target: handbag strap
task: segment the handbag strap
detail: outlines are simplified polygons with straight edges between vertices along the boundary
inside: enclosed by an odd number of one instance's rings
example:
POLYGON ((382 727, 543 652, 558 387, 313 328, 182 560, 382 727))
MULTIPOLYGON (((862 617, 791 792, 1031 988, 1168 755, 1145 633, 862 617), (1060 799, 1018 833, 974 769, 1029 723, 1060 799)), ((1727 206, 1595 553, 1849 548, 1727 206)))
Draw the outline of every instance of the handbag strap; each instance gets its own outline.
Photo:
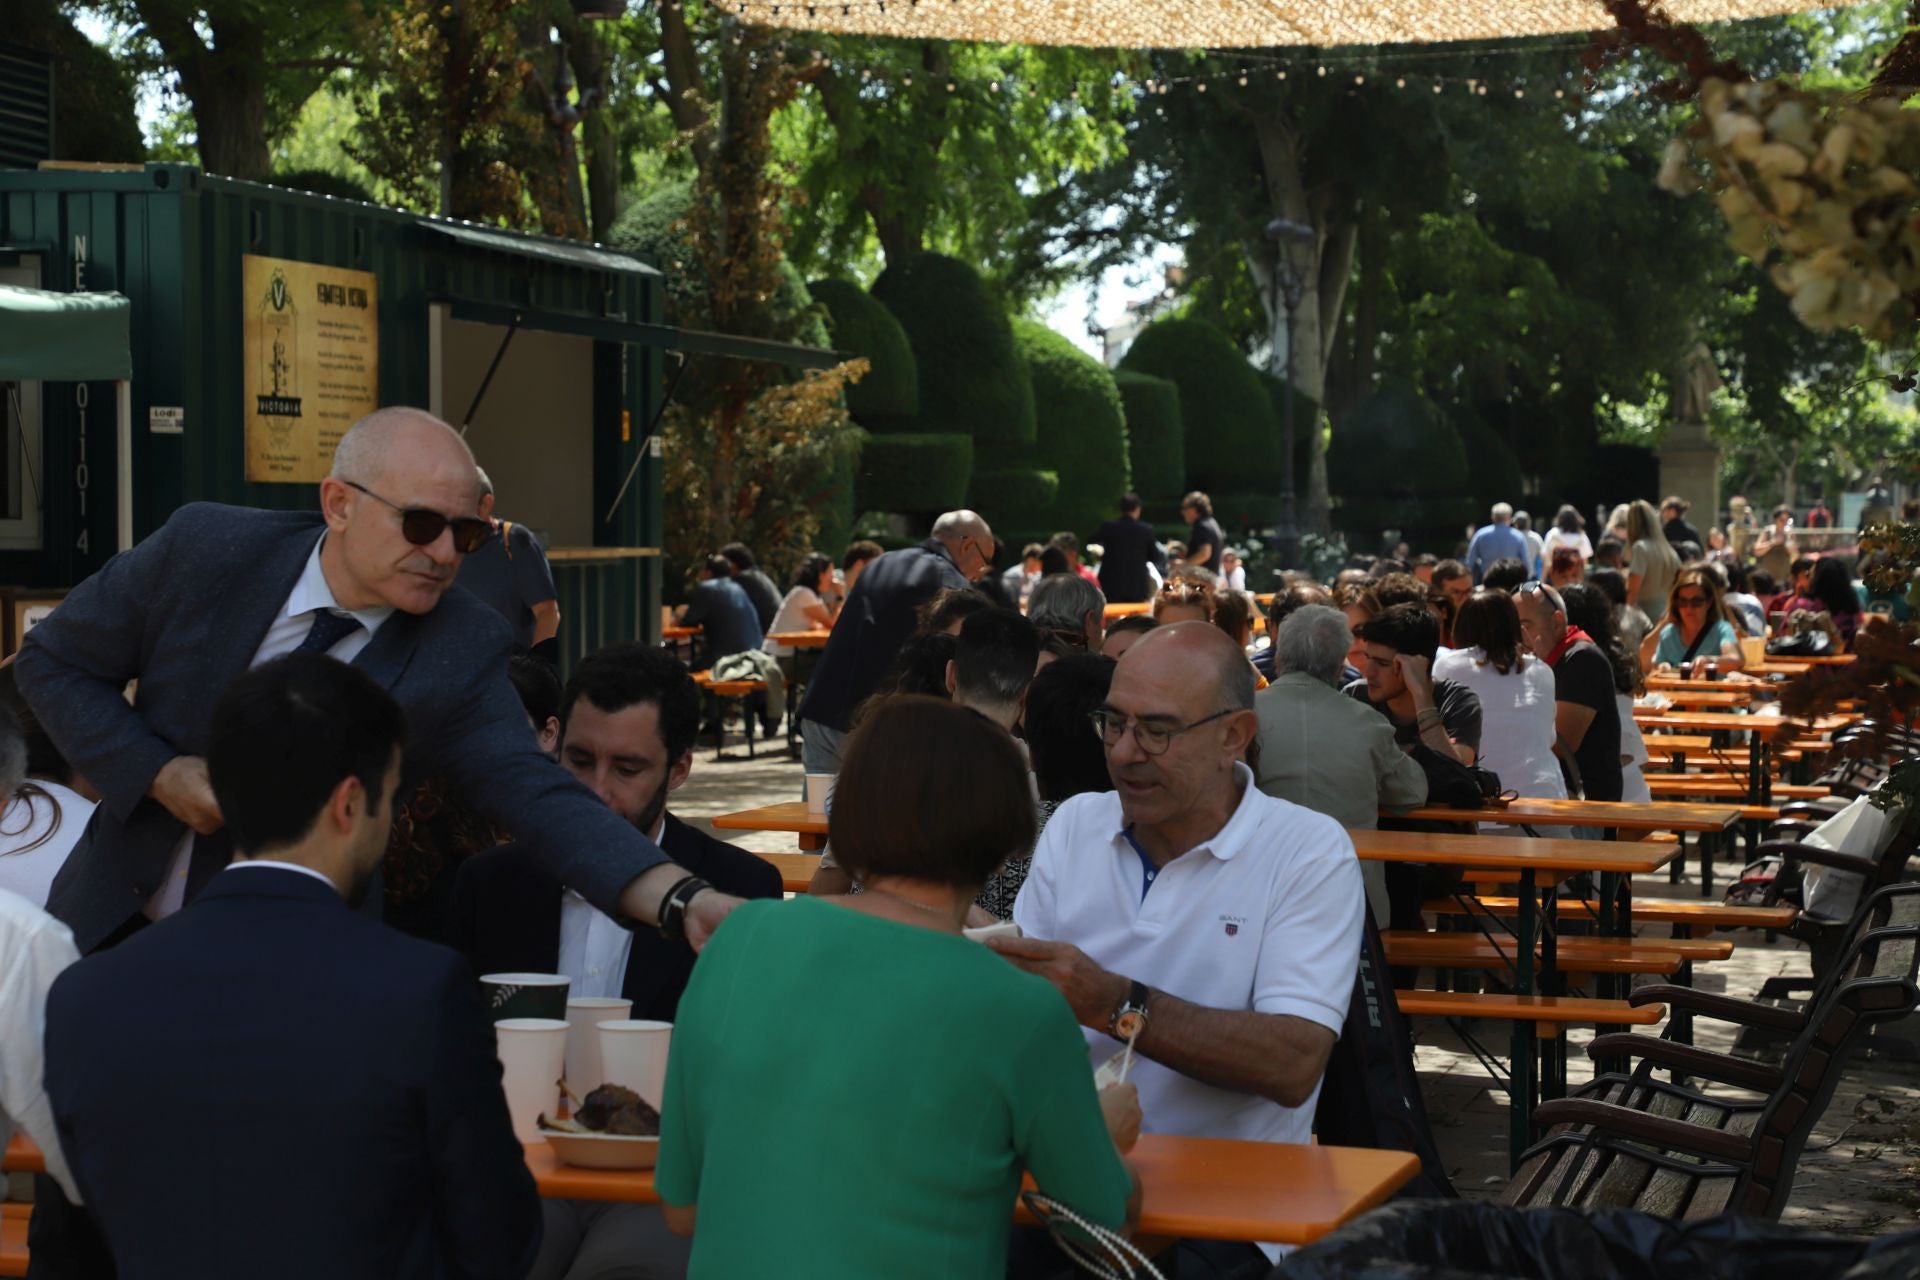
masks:
POLYGON ((1686 662, 1692 662, 1709 635, 1717 630, 1719 619, 1704 623, 1701 630, 1686 650, 1681 661, 1686 662))

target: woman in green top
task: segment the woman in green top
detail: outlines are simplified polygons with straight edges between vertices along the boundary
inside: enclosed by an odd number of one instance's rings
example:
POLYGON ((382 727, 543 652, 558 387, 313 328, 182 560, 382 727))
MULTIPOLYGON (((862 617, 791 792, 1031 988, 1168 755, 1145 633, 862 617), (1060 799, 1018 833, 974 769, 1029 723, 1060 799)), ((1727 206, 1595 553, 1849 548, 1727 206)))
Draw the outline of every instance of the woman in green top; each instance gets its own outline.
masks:
POLYGON ((988 875, 1034 840, 1034 811, 1025 767, 1013 739, 984 718, 936 699, 903 695, 876 703, 846 743, 829 826, 836 858, 867 891, 858 896, 744 904, 704 949, 679 1008, 665 1092, 656 1183, 671 1227, 694 1236, 690 1276, 999 1277, 1005 1273, 1012 1211, 1023 1169, 1051 1196, 1097 1224, 1120 1230, 1137 1214, 1139 1187, 1119 1155, 1139 1134, 1138 1098, 1130 1084, 1096 1094, 1079 1025, 1057 990, 962 935, 962 921, 988 875))

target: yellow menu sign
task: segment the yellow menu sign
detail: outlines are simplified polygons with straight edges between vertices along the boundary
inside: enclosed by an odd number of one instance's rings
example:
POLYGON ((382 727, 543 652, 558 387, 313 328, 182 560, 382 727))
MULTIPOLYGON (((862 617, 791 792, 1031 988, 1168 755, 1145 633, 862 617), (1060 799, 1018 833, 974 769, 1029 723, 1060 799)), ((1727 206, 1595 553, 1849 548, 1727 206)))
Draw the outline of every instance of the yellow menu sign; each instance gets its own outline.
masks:
POLYGON ((376 279, 372 273, 246 254, 243 261, 245 475, 250 483, 316 483, 327 475, 340 437, 357 421, 378 406, 378 329, 376 279))

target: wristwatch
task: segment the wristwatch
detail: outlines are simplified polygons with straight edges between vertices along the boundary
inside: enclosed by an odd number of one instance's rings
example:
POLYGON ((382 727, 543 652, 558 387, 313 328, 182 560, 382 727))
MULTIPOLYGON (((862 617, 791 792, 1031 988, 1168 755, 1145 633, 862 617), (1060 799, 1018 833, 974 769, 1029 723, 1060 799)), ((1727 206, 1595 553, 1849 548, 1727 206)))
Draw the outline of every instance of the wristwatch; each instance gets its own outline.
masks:
POLYGON ((1130 1043, 1135 1041, 1145 1031, 1149 1018, 1148 1004, 1151 992, 1146 984, 1137 980, 1131 980, 1128 996, 1114 1010, 1110 1017, 1109 1031, 1113 1038, 1130 1043))
POLYGON ((658 927, 661 935, 671 941, 685 940, 686 909, 696 894, 713 886, 698 876, 688 875, 671 887, 663 899, 659 909, 658 927))

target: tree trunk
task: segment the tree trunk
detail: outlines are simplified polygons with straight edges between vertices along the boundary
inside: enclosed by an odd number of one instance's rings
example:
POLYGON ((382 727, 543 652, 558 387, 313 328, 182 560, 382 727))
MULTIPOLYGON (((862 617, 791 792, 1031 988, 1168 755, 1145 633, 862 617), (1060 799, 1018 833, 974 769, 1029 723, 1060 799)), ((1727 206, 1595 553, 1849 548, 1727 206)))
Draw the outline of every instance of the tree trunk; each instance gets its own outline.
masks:
MULTIPOLYGON (((1329 193, 1309 193, 1303 183, 1299 139, 1286 120, 1267 115, 1254 120, 1271 214, 1314 230, 1312 239, 1268 241, 1248 256, 1248 266, 1256 282, 1269 323, 1270 372, 1284 378, 1289 349, 1292 356, 1295 389, 1325 407, 1328 368, 1338 331, 1354 251, 1355 225, 1329 193), (1300 291, 1291 326, 1280 278, 1299 281, 1300 291)), ((1324 453, 1317 430, 1306 479, 1303 527, 1309 531, 1327 531, 1330 505, 1324 453)))
POLYGON ((138 0, 137 11, 170 66, 174 68, 192 106, 202 167, 209 172, 246 180, 265 180, 272 172, 266 125, 266 31, 257 21, 223 10, 210 22, 211 47, 204 42, 184 9, 161 0, 138 0))

